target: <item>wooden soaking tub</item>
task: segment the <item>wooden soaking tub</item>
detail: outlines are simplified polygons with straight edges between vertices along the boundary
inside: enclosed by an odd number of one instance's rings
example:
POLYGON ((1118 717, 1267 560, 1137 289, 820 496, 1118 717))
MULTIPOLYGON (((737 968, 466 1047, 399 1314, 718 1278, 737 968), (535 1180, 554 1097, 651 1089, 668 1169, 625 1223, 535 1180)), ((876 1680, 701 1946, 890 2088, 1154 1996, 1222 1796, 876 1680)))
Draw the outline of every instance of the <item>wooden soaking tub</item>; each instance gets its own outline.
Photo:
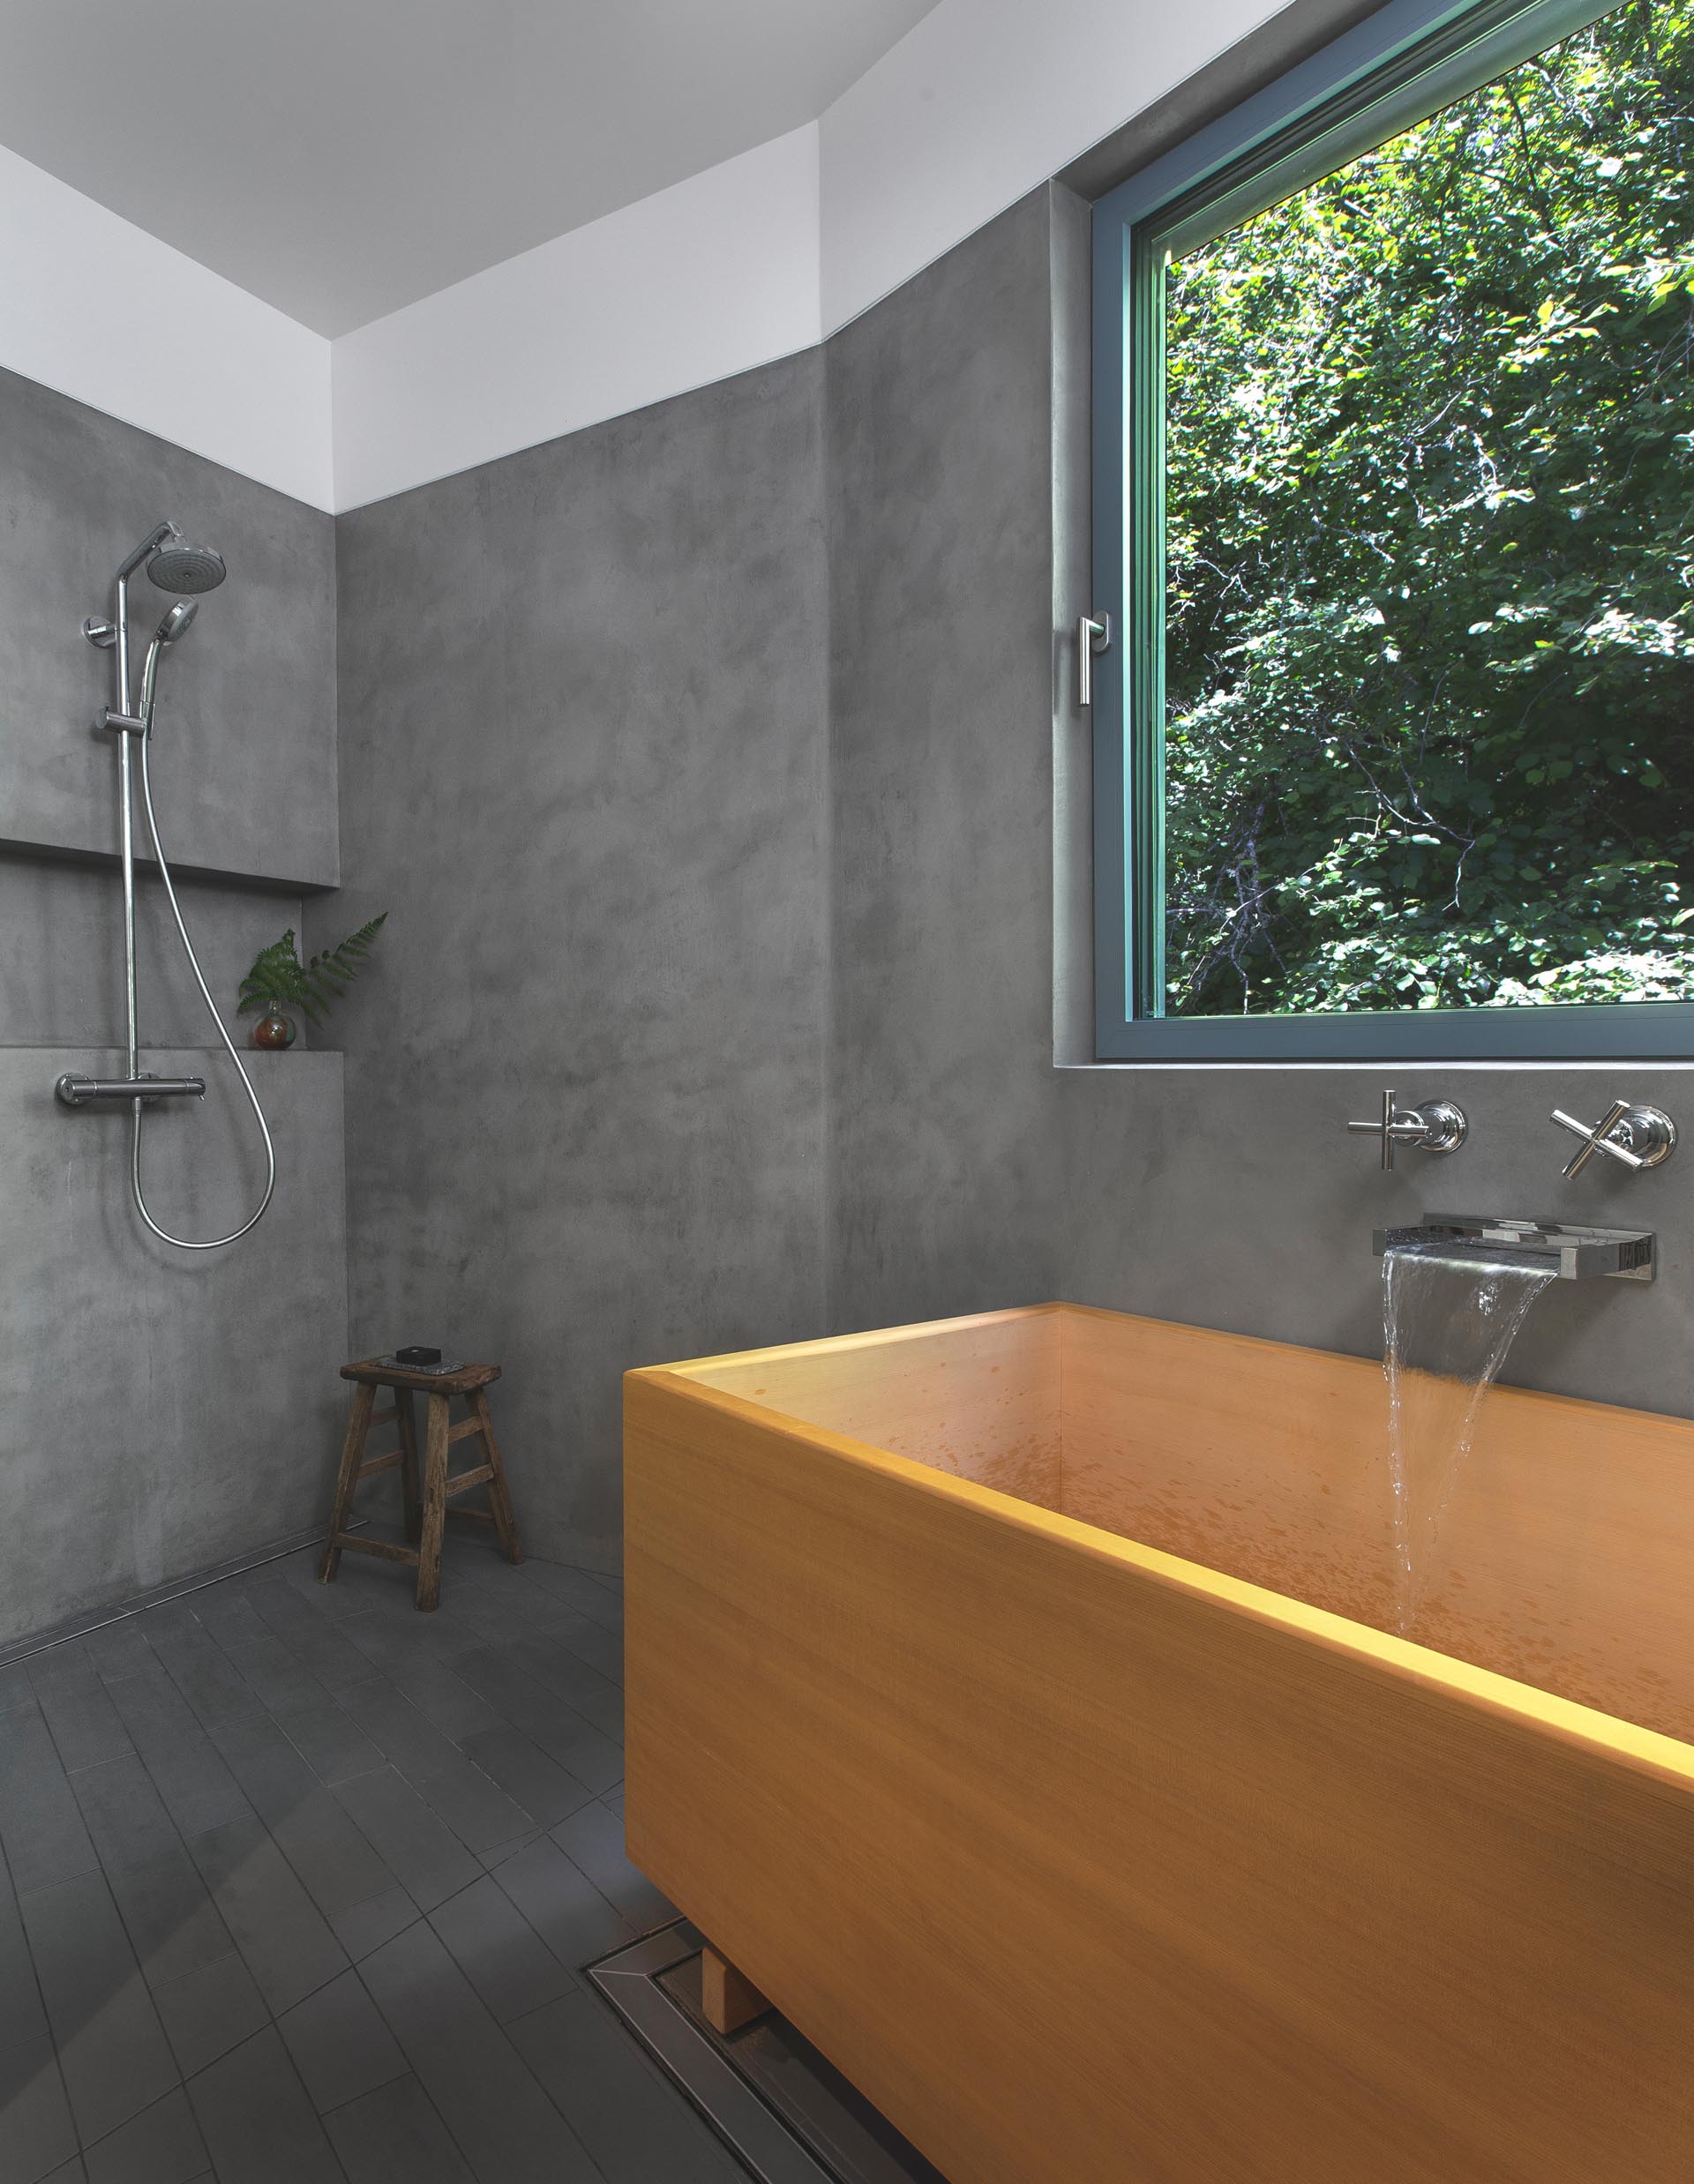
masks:
POLYGON ((725 1955, 957 2184, 1686 2184, 1694 2174, 1694 1425, 1504 1389, 1489 1398, 1414 1643, 1392 1634, 1383 1382, 1371 1363, 1058 1305, 634 1372, 626 1383, 629 1851, 725 1955))

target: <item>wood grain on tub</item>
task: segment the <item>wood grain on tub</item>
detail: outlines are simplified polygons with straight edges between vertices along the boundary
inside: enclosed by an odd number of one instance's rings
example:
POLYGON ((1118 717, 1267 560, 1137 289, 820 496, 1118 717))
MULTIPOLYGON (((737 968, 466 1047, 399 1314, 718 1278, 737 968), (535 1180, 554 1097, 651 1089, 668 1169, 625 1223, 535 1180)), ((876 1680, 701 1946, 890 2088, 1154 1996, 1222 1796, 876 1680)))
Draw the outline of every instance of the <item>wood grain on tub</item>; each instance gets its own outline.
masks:
MULTIPOLYGON (((1357 1360, 1330 1379, 1276 1347, 1054 1309, 960 1321, 950 1361, 945 1328, 632 1374, 627 1384, 628 1828, 631 1853, 735 1964, 959 2184, 1686 2184, 1692 2102, 1685 2062, 1694 1993, 1694 1753, 1686 1745, 811 1422, 780 1415, 832 1380, 869 1416, 868 1379, 905 1377, 908 1438, 959 1377, 1057 1342, 1061 1447, 1106 1462, 1116 1421, 1168 1470, 1181 1419, 1153 1425, 1181 1367, 1197 1450, 1229 1441, 1211 1405, 1254 1422, 1265 1463, 1293 1462, 1328 1419, 1339 1477, 1368 1412, 1357 1360)), ((1572 1405, 1569 1459, 1614 1419, 1625 1466, 1686 1463, 1694 1428, 1572 1405)), ((1558 1425, 1524 1417, 1525 1448, 1560 1447, 1558 1425)), ((1658 1663, 1687 1687, 1685 1626, 1658 1663)))

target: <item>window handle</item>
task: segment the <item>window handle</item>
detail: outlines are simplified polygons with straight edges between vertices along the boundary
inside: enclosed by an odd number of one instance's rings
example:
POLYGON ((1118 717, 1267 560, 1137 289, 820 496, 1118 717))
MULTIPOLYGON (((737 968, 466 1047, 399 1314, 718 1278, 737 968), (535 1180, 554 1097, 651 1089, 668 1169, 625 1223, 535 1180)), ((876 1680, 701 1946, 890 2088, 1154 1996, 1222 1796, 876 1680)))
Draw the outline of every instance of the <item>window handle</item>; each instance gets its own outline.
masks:
POLYGON ((1077 666, 1077 701, 1079 708, 1091 708, 1093 702, 1093 658, 1109 649, 1113 639, 1110 614, 1084 615, 1079 617, 1076 632, 1077 666))
POLYGON ((1675 1126, 1662 1110, 1636 1105, 1618 1098, 1597 1123, 1590 1126, 1560 1110, 1552 1111, 1551 1120, 1585 1141, 1562 1171, 1567 1178, 1578 1174, 1596 1153, 1604 1155, 1637 1171, 1661 1163, 1674 1150, 1678 1138, 1675 1126))

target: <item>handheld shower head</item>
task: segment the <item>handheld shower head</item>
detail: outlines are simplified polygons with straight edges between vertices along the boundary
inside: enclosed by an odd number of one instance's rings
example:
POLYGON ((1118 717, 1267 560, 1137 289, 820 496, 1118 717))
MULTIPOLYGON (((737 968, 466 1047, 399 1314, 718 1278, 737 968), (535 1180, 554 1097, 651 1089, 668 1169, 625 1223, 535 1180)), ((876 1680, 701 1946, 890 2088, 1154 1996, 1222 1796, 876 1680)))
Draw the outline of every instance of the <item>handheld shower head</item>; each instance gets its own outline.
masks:
POLYGON ((228 572, 222 557, 214 550, 189 542, 177 535, 166 539, 146 561, 147 579, 161 590, 199 595, 214 588, 224 581, 228 572))
POLYGON ((192 599, 177 600, 163 616, 148 646, 143 666, 140 707, 140 715, 147 723, 147 732, 150 736, 158 667, 163 650, 179 639, 191 625, 199 610, 198 602, 192 599))

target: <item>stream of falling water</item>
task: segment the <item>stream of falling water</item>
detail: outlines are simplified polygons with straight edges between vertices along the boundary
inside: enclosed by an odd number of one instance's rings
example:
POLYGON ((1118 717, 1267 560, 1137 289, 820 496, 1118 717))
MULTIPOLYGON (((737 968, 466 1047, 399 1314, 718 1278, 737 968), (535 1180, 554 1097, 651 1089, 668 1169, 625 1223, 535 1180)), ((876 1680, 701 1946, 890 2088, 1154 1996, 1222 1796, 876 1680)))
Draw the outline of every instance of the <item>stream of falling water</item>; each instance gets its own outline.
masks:
POLYGON ((1432 1568, 1439 1527, 1473 1440, 1480 1406, 1535 1300, 1555 1276, 1555 1271, 1445 1244, 1389 1247, 1383 1257, 1385 1371, 1389 1390, 1389 1462, 1393 1500, 1398 1628, 1410 1634, 1432 1568))

